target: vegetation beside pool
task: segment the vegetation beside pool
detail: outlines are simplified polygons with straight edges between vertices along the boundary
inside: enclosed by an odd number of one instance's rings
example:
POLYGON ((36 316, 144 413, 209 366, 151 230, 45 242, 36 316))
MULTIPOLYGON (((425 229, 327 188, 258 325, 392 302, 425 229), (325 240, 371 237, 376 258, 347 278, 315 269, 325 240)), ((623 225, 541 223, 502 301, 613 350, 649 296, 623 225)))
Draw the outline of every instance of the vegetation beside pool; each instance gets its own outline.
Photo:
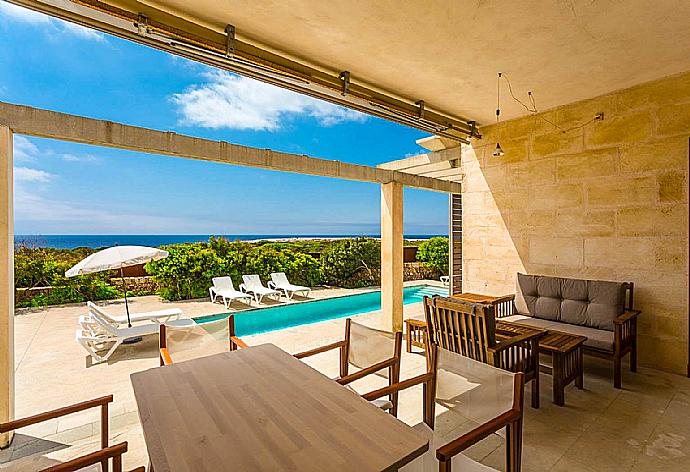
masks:
MULTIPOLYGON (((305 240, 285 242, 262 241, 258 242, 232 241, 219 237, 206 242, 167 245, 161 247, 170 253, 170 257, 145 265, 146 273, 153 277, 155 289, 128 291, 128 295, 158 294, 169 301, 207 297, 212 277, 229 275, 237 287, 241 282, 241 274, 259 274, 264 282, 270 279, 270 272, 285 272, 293 283, 310 286, 325 284, 339 287, 352 288, 376 285, 380 283, 380 241, 370 238, 359 238, 332 240, 305 240)), ((65 271, 82 259, 101 248, 51 249, 18 244, 15 249, 15 286, 20 289, 31 288, 31 295, 18 298, 15 305, 19 307, 34 307, 85 301, 121 298, 123 294, 120 281, 115 274, 105 272, 68 279, 64 277, 65 271)), ((427 273, 434 278, 448 272, 448 238, 433 238, 418 244, 417 259, 428 269, 427 273)))

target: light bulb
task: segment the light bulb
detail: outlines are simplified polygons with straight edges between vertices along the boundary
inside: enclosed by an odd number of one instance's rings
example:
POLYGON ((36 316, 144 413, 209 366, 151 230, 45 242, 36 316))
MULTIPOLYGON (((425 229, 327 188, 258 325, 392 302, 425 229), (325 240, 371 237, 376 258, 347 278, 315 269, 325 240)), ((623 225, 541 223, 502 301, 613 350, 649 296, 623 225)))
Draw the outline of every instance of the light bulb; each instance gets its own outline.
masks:
POLYGON ((505 154, 499 143, 497 141, 496 147, 492 154, 493 157, 500 157, 504 155, 505 154))

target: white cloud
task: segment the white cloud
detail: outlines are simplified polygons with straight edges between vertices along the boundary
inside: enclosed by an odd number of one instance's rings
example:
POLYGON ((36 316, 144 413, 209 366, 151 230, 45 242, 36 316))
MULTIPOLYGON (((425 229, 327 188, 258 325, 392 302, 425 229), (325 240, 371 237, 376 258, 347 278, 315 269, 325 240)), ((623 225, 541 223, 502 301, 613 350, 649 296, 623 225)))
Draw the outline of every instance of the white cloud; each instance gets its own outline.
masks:
POLYGON ((88 28, 82 26, 74 23, 64 22, 62 26, 66 32, 72 33, 74 35, 84 39, 95 40, 95 41, 104 42, 106 41, 104 34, 95 30, 88 28))
POLYGON ((39 24, 46 24, 51 22, 50 17, 44 14, 0 0, 0 13, 2 17, 26 23, 39 24))
POLYGON ((14 146, 13 148, 14 152, 14 159, 17 161, 29 161, 34 160, 38 153, 38 149, 35 144, 30 141, 26 137, 18 135, 13 136, 14 146))
POLYGON ((36 25, 50 25, 59 32, 73 35, 85 39, 100 41, 105 41, 106 39, 102 33, 68 22, 51 18, 50 16, 19 6, 0 0, 0 19, 5 18, 14 21, 36 25))
POLYGON ((69 162, 95 162, 99 160, 96 156, 90 154, 84 155, 62 154, 58 157, 64 161, 69 162))
POLYGON ((15 182, 48 182, 52 180, 55 176, 55 175, 39 169, 35 169, 26 167, 14 167, 14 174, 15 182))
POLYGON ((216 129, 221 128, 273 131, 281 128, 284 121, 298 115, 314 117, 321 126, 330 126, 347 121, 362 122, 368 118, 364 114, 251 79, 219 71, 205 73, 206 83, 193 86, 182 93, 173 95, 172 100, 177 105, 182 116, 182 123, 216 129))

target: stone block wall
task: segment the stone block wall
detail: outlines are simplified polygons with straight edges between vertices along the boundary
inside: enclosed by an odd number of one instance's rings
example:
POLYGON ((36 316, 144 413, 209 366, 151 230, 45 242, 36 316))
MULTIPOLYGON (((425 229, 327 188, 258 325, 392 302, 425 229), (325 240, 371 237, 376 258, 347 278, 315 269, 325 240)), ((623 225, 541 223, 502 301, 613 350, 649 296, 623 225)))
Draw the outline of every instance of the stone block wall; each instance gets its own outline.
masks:
POLYGON ((516 272, 635 282, 635 306, 643 312, 639 320, 640 363, 684 374, 688 363, 688 166, 690 128, 690 72, 522 118, 482 128, 483 138, 460 150, 463 175, 463 246, 464 290, 496 294, 514 292, 516 272), (497 159, 491 155, 498 140, 506 153, 497 159), (583 125, 603 111, 605 120, 583 125), (566 131, 560 130, 545 120, 556 124, 566 131))

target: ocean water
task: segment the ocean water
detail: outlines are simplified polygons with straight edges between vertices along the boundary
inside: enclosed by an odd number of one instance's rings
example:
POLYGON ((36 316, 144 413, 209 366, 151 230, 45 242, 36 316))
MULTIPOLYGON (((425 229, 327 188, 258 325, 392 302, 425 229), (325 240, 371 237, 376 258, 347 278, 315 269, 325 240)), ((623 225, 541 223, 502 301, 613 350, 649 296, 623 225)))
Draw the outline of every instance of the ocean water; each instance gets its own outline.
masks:
MULTIPOLYGON (((163 245, 190 242, 207 242, 212 235, 15 235, 15 244, 25 244, 35 247, 44 247, 66 249, 70 249, 78 247, 87 247, 94 248, 109 247, 117 245, 136 245, 156 247, 163 245)), ((253 234, 255 235, 220 235, 232 240, 242 240, 246 241, 267 240, 312 239, 330 239, 356 237, 360 236, 379 237, 379 235, 266 235, 253 234)), ((405 235, 405 239, 428 239, 437 235, 405 235)))

